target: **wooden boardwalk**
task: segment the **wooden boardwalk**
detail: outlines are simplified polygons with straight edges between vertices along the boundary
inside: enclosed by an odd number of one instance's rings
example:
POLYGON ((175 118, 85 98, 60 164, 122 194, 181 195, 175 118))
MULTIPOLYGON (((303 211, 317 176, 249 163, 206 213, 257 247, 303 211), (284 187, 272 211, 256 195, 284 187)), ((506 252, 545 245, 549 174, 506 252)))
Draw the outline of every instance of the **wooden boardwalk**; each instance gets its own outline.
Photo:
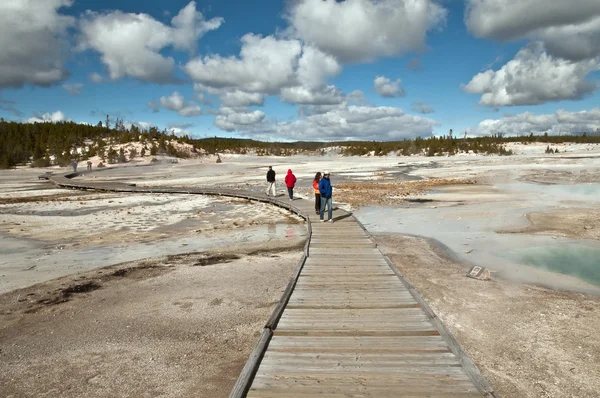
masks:
POLYGON ((339 211, 334 211, 334 224, 318 222, 310 201, 295 201, 294 205, 307 213, 312 221, 312 234, 309 255, 262 359, 247 394, 254 398, 286 397, 481 397, 492 391, 476 385, 481 380, 473 380, 462 365, 460 357, 452 350, 451 343, 446 340, 432 318, 406 286, 359 222, 349 214, 339 211))
POLYGON ((370 235, 352 215, 340 210, 334 211, 334 223, 319 222, 311 200, 288 201, 286 197, 268 198, 263 194, 213 189, 154 188, 140 188, 119 184, 93 184, 74 181, 60 175, 49 178, 56 184, 71 188, 126 192, 207 194, 239 197, 271 203, 292 210, 308 220, 309 235, 304 254, 280 302, 262 332, 261 337, 235 385, 230 397, 365 397, 494 397, 494 392, 448 331, 401 273, 378 248, 370 235))

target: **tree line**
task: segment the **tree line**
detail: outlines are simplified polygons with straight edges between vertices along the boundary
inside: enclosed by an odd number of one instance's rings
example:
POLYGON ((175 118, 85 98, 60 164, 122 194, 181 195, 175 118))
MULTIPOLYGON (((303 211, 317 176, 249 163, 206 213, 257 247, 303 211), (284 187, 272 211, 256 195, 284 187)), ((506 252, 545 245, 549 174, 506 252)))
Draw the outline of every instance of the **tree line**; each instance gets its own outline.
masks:
POLYGON ((530 135, 505 137, 501 132, 490 136, 474 137, 455 137, 451 129, 447 135, 436 137, 408 139, 397 141, 370 141, 312 142, 308 141, 288 142, 266 142, 249 139, 225 138, 220 137, 193 139, 188 136, 177 136, 155 127, 144 129, 132 124, 128 129, 121 118, 112 123, 108 117, 105 122, 100 121, 97 125, 78 124, 74 122, 38 123, 22 123, 0 119, 0 168, 7 168, 27 164, 38 167, 43 167, 57 164, 63 166, 69 165, 72 160, 84 160, 96 155, 108 163, 126 162, 137 156, 154 156, 162 154, 178 157, 188 157, 191 153, 178 150, 173 142, 191 144, 192 152, 212 154, 226 153, 245 154, 251 152, 261 156, 287 156, 302 153, 325 154, 328 147, 338 147, 341 153, 348 156, 361 156, 365 155, 384 156, 392 153, 405 156, 418 154, 429 156, 454 155, 460 153, 471 153, 512 155, 504 146, 511 142, 533 143, 542 142, 554 145, 562 143, 600 143, 600 128, 594 132, 571 135, 530 135), (114 146, 138 141, 143 144, 141 152, 131 147, 127 153, 122 146, 117 150, 114 146))
POLYGON ((136 156, 154 156, 158 154, 163 154, 180 157, 188 157, 189 153, 179 151, 171 142, 189 142, 189 137, 179 137, 153 127, 142 129, 136 125, 126 128, 122 119, 117 119, 112 125, 108 119, 104 123, 100 122, 96 125, 81 124, 69 121, 50 123, 23 123, 5 120, 0 117, 0 168, 10 168, 17 165, 30 164, 37 167, 44 167, 52 165, 68 166, 73 160, 80 161, 97 155, 108 163, 119 163, 136 156), (134 149, 130 149, 127 155, 122 147, 118 150, 112 145, 124 144, 141 141, 144 145, 140 154, 134 149))

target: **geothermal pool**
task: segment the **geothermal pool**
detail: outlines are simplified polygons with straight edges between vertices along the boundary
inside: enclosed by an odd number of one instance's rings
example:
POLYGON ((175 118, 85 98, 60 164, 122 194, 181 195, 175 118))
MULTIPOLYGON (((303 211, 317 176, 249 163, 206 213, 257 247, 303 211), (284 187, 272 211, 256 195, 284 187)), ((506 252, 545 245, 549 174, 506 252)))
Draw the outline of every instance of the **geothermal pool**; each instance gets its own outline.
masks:
POLYGON ((600 286, 600 245, 596 242, 588 242, 588 244, 580 243, 567 243, 550 246, 537 246, 513 249, 499 255, 512 261, 562 274, 574 276, 598 286, 600 286))
MULTIPOLYGON (((530 235, 522 233, 503 234, 495 231, 512 228, 517 229, 528 226, 527 214, 532 212, 594 206, 600 201, 600 184, 547 185, 516 182, 512 184, 500 184, 490 188, 495 192, 500 192, 511 199, 489 202, 473 197, 460 197, 464 202, 457 206, 443 206, 435 202, 419 207, 364 207, 355 212, 355 216, 372 232, 378 234, 405 234, 431 238, 441 243, 453 252, 459 260, 467 265, 480 265, 497 272, 500 277, 560 289, 600 293, 600 242, 593 240, 576 240, 560 236, 530 235)), ((435 201, 437 193, 430 193, 426 197, 435 201)), ((448 200, 448 193, 439 192, 448 200)))

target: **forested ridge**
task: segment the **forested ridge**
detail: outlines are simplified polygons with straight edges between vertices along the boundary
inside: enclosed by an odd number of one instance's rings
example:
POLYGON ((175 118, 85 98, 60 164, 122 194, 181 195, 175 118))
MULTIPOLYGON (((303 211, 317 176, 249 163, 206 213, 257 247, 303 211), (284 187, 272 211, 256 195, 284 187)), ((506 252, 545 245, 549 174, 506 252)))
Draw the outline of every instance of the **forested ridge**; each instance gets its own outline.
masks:
POLYGON ((122 120, 100 122, 96 125, 79 124, 74 122, 38 123, 25 123, 9 121, 0 118, 0 169, 29 164, 38 167, 54 165, 67 165, 73 160, 81 161, 97 155, 108 163, 125 162, 136 156, 154 156, 161 154, 179 157, 188 157, 191 153, 180 151, 173 143, 188 143, 196 155, 226 153, 286 156, 302 153, 325 154, 326 148, 337 147, 341 154, 351 156, 373 155, 384 156, 390 153, 407 156, 418 154, 429 156, 450 155, 469 152, 475 153, 508 155, 512 154, 504 145, 510 142, 521 142, 526 143, 541 142, 548 143, 547 152, 554 152, 550 146, 562 143, 600 143, 600 129, 590 134, 568 135, 533 135, 507 137, 500 133, 485 137, 455 137, 451 131, 446 135, 438 137, 420 138, 386 142, 374 141, 309 142, 266 142, 247 139, 223 138, 218 137, 195 139, 185 136, 177 136, 165 130, 161 131, 154 127, 143 129, 135 125, 126 128, 122 120), (122 147, 117 151, 113 146, 139 141, 143 145, 141 153, 133 152, 125 154, 122 147))
POLYGON ((155 126, 148 129, 140 129, 136 124, 126 129, 122 120, 118 120, 111 126, 110 122, 99 122, 96 126, 69 122, 43 123, 23 123, 6 121, 0 117, 0 168, 9 168, 17 165, 30 163, 34 166, 41 167, 57 164, 62 166, 67 165, 73 160, 80 161, 98 155, 108 163, 118 163, 135 156, 153 156, 161 153, 173 156, 186 157, 188 153, 181 153, 172 145, 172 141, 189 142, 189 137, 177 137, 164 131, 159 131, 155 126), (118 152, 112 145, 131 143, 129 142, 143 142, 142 153, 128 153, 126 157, 122 148, 118 152))

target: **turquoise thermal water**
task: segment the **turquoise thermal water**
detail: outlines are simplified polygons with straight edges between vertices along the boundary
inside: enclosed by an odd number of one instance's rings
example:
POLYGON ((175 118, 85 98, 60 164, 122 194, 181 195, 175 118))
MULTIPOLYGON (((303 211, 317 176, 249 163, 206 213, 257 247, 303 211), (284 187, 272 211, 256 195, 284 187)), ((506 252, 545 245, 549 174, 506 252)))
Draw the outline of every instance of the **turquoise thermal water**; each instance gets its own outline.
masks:
POLYGON ((504 255, 514 261, 527 265, 536 267, 563 274, 574 276, 596 285, 600 286, 600 247, 590 246, 577 243, 571 243, 552 246, 541 247, 537 246, 512 250, 504 255))

